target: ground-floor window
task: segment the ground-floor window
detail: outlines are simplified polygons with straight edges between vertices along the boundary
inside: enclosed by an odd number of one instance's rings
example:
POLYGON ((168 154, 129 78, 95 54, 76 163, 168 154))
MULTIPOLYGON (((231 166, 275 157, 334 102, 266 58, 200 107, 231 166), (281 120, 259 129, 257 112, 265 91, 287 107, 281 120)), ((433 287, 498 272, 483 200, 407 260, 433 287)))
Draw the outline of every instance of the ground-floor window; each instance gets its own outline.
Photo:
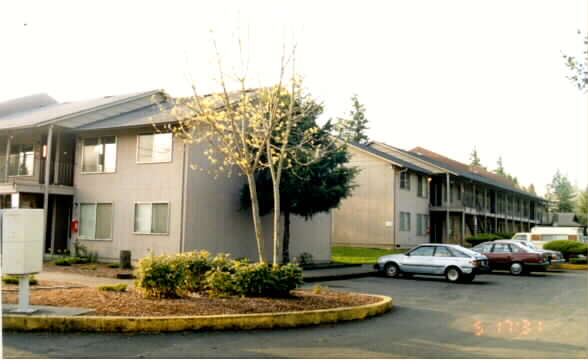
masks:
POLYGON ((79 233, 79 238, 85 240, 112 240, 112 203, 81 203, 80 206, 79 233))
POLYGON ((135 204, 134 225, 134 233, 153 234, 166 234, 170 231, 168 230, 169 214, 169 203, 165 202, 140 202, 135 204))
POLYGON ((400 231, 410 231, 411 226, 410 213, 408 212, 400 212, 400 231))
POLYGON ((429 226, 429 215, 423 214, 417 214, 417 235, 418 235, 422 236, 427 235, 429 226))

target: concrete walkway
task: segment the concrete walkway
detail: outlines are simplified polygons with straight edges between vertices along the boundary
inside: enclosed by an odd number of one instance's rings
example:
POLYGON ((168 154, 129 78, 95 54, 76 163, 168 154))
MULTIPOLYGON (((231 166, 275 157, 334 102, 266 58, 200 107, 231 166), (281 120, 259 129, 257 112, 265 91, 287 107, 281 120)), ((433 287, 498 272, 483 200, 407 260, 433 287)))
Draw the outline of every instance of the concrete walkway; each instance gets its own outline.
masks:
MULTIPOLYGON (((370 263, 365 265, 335 268, 306 270, 303 271, 303 277, 305 282, 312 282, 338 280, 375 275, 375 271, 370 263)), ((127 284, 130 288, 134 286, 134 279, 119 279, 103 277, 97 277, 73 273, 57 272, 42 272, 34 276, 39 280, 52 281, 59 281, 94 287, 102 285, 127 284)))

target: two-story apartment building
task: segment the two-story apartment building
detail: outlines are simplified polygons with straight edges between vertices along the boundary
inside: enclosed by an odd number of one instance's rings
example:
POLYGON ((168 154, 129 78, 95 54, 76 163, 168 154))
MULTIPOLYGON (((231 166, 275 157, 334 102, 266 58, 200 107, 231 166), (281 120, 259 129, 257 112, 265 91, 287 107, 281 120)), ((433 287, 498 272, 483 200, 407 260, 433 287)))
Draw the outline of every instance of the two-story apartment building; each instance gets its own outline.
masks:
MULTIPOLYGON (((204 169, 209 164, 203 153, 203 145, 187 145, 167 132, 158 132, 154 127, 174 122, 168 113, 153 103, 152 97, 163 98, 161 91, 148 92, 70 103, 60 103, 45 95, 38 95, 0 104, 0 159, 4 160, 0 169, 0 195, 2 207, 45 208, 47 226, 46 251, 69 248, 77 240, 105 260, 117 259, 121 250, 130 250, 134 259, 144 256, 150 251, 159 254, 201 249, 257 259, 256 245, 250 212, 239 211, 239 193, 245 178, 237 176, 213 178, 204 172, 191 170, 193 163, 204 169), (70 231, 72 221, 78 225, 76 231, 70 231)), ((331 216, 325 213, 308 221, 294 216, 291 225, 291 255, 296 256, 303 252, 310 252, 316 260, 330 260, 331 216)), ((264 219, 266 242, 266 257, 271 253, 271 218, 264 219)))
POLYGON ((338 245, 405 248, 424 242, 464 243, 465 237, 482 232, 528 231, 532 226, 546 222, 546 200, 521 190, 504 178, 480 168, 474 168, 420 147, 407 151, 379 142, 372 142, 367 145, 349 144, 352 157, 351 165, 359 167, 362 171, 358 177, 358 186, 352 197, 343 201, 341 207, 334 212, 334 244, 338 245))

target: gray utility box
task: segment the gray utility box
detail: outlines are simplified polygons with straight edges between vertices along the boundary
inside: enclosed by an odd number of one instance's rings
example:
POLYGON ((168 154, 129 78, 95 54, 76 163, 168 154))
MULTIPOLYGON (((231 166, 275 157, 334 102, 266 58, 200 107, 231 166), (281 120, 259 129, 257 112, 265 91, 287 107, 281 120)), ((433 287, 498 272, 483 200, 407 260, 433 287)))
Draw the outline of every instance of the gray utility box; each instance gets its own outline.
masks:
POLYGON ((2 256, 2 274, 21 275, 32 274, 41 272, 43 263, 44 213, 42 209, 2 209, 0 212, 0 237, 2 256))

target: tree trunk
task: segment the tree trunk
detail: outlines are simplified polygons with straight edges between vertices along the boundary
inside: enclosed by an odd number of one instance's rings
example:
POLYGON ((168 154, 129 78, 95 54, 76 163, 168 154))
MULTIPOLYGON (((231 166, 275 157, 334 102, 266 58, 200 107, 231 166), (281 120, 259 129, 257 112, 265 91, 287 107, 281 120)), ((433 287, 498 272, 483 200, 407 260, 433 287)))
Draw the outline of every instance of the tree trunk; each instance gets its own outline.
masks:
POLYGON ((258 252, 259 262, 265 262, 264 253, 264 244, 263 231, 260 217, 259 212, 259 206, 256 187, 255 178, 253 174, 247 174, 248 186, 249 184, 251 203, 253 220, 258 252))
POLYGON ((280 201, 279 182, 277 185, 274 180, 273 189, 274 202, 273 225, 273 264, 277 264, 278 260, 279 239, 280 219, 280 201))
POLYGON ((290 262, 289 251, 290 229, 290 212, 286 209, 285 208, 284 215, 284 229, 282 249, 282 264, 286 264, 290 262))

